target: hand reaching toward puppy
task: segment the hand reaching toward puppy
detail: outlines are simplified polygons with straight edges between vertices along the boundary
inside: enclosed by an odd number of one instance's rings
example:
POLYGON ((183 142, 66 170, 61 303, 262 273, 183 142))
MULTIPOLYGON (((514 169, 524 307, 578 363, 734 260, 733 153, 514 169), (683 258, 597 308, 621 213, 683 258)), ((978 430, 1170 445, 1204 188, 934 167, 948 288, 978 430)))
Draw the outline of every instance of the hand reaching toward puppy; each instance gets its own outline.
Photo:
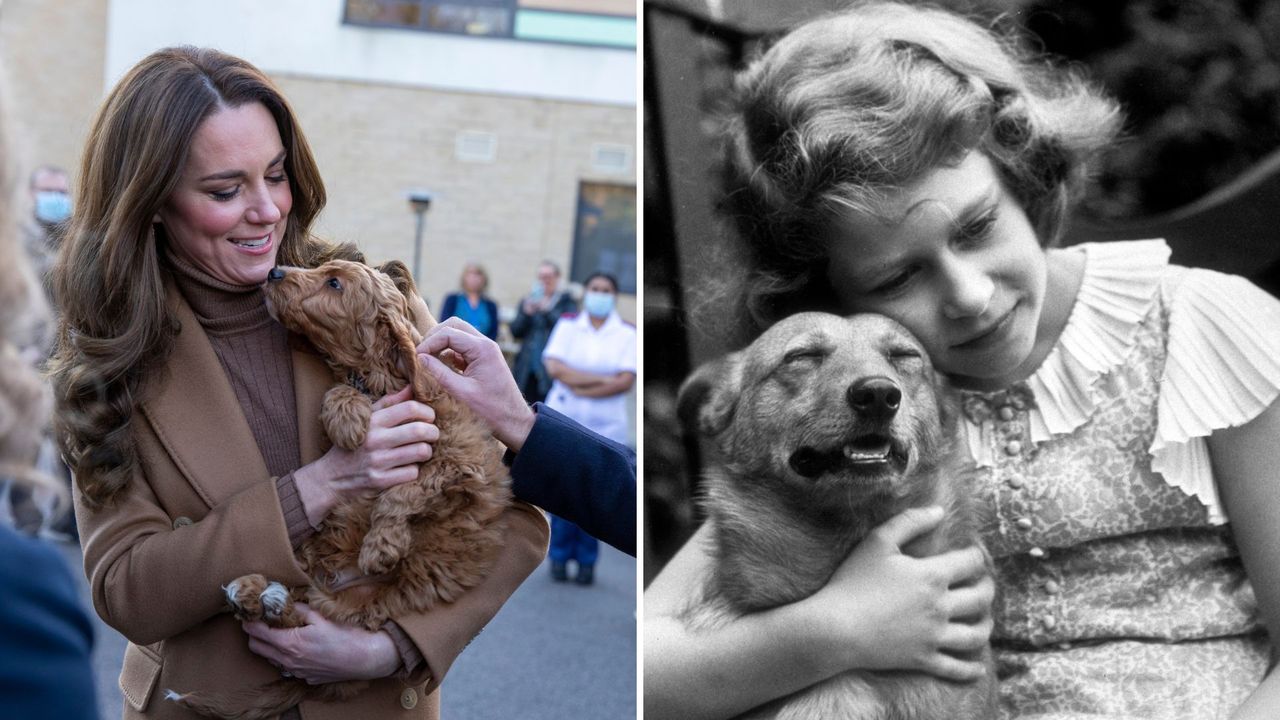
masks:
POLYGON ((397 392, 387 395, 373 403, 368 431, 363 443, 352 451, 335 446, 319 459, 295 471, 294 478, 309 520, 313 526, 318 525, 337 503, 349 496, 369 490, 380 491, 418 478, 420 464, 432 457, 432 444, 440 438, 439 429, 434 425, 435 413, 431 407, 412 399, 412 388, 407 386, 397 392))
POLYGON ((419 360, 445 389, 473 411, 488 426, 495 437, 514 452, 519 451, 534 425, 535 415, 523 398, 497 343, 482 334, 471 325, 452 316, 429 330, 417 349, 419 360), (456 372, 445 364, 437 355, 445 358, 460 372, 456 372))

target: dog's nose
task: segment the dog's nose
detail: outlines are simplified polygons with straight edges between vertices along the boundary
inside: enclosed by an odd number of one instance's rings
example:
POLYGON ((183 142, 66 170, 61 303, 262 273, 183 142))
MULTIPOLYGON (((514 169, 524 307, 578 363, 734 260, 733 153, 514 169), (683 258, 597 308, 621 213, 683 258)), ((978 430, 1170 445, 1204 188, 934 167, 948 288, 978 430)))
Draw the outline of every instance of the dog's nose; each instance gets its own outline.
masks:
POLYGON ((272 281, 272 282, 281 280, 285 277, 285 273, 280 267, 273 267, 269 272, 267 277, 268 281, 272 281))
POLYGON ((886 377, 878 376, 862 379, 850 386, 847 392, 847 400, 855 410, 870 417, 884 419, 892 417, 898 410, 902 397, 901 389, 894 381, 886 377))

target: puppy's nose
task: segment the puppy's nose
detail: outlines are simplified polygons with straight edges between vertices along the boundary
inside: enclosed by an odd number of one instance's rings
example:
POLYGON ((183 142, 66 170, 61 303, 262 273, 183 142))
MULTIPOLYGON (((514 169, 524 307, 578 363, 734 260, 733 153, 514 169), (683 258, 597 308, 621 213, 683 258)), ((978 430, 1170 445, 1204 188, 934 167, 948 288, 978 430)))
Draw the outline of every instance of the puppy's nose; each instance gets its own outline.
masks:
POLYGON ((871 418, 884 419, 891 418, 898 410, 902 397, 901 389, 894 381, 886 377, 877 376, 862 379, 850 386, 847 392, 847 400, 855 410, 871 418))
POLYGON ((267 277, 268 281, 272 281, 272 282, 281 280, 285 277, 285 273, 280 267, 273 267, 269 272, 267 277))

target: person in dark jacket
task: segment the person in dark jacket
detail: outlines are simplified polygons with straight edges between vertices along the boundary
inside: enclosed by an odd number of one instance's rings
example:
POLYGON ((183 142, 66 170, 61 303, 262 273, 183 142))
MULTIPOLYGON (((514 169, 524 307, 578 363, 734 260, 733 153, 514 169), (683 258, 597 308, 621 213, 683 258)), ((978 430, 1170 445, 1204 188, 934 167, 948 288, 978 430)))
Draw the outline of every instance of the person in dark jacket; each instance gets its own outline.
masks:
POLYGON ((499 326, 498 309, 496 303, 485 295, 489 282, 488 274, 480 263, 470 262, 465 265, 459 283, 460 291, 448 294, 444 299, 439 319, 442 321, 450 317, 457 317, 469 323, 487 337, 497 340, 499 326))
POLYGON ((520 302, 516 316, 509 325, 513 337, 522 341, 512 372, 522 395, 528 403, 540 402, 545 398, 551 387, 552 381, 542 361, 542 355, 553 327, 562 315, 577 312, 577 303, 560 285, 560 269, 555 263, 545 260, 537 268, 537 279, 530 294, 520 302))

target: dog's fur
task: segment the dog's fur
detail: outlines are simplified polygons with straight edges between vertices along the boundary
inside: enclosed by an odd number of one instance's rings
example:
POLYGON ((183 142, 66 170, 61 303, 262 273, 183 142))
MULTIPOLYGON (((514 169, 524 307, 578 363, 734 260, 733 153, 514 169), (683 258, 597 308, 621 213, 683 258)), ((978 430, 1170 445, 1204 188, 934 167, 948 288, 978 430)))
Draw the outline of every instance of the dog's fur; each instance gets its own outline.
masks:
MULTIPOLYGON (((979 543, 962 475, 956 472, 948 440, 951 411, 923 348, 902 326, 880 315, 839 316, 804 312, 777 323, 746 349, 700 367, 682 386, 678 402, 682 421, 715 441, 720 457, 708 473, 704 505, 711 527, 713 569, 701 594, 681 616, 694 629, 713 627, 733 617, 797 601, 821 589, 844 558, 873 528, 907 508, 939 504, 948 510, 943 524, 904 549, 918 557, 979 543), (887 394, 877 403, 875 389, 887 394)), ((994 715, 994 679, 987 650, 988 676, 976 683, 953 683, 920 673, 847 672, 748 713, 747 717, 877 719, 985 718, 994 715)))
MULTIPOLYGON (((509 473, 501 461, 502 450, 481 421, 445 391, 417 361, 416 346, 421 339, 412 319, 424 311, 405 265, 393 261, 376 270, 359 263, 335 260, 313 269, 277 268, 285 274, 263 285, 272 315, 289 329, 306 337, 324 355, 337 383, 324 397, 321 421, 332 443, 346 449, 358 448, 366 437, 374 399, 413 384, 413 398, 434 408, 440 435, 417 480, 337 505, 317 533, 306 540, 296 555, 313 579, 311 586, 290 591, 258 574, 234 579, 225 588, 229 603, 240 619, 262 619, 278 628, 303 625, 292 604, 300 600, 337 623, 377 630, 391 617, 425 611, 440 603, 449 603, 482 581, 502 541, 502 514, 511 501, 509 473)), ((310 686, 298 679, 285 679, 235 697, 171 693, 169 697, 206 715, 228 718, 271 718, 304 699, 331 701, 351 698, 369 683, 356 681, 310 686)))

